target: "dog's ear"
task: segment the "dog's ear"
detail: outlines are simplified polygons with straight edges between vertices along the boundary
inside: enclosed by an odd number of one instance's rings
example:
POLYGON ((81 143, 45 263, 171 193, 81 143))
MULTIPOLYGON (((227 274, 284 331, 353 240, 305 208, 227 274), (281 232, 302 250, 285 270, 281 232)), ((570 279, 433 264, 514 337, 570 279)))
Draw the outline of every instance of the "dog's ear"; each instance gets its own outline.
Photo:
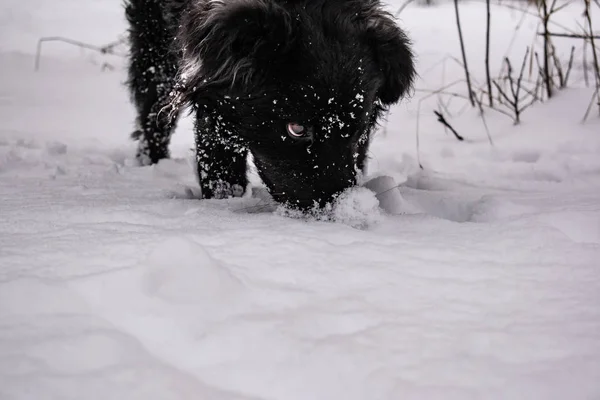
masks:
POLYGON ((207 1, 204 8, 194 8, 184 16, 179 36, 183 50, 184 72, 188 79, 215 85, 226 83, 233 87, 236 82, 243 82, 246 86, 250 81, 256 82, 255 75, 265 74, 264 67, 289 45, 291 34, 291 24, 289 14, 272 0, 239 0, 219 1, 207 1))
POLYGON ((405 33, 399 28, 389 14, 380 11, 370 15, 366 22, 366 34, 367 40, 372 49, 377 64, 381 73, 383 81, 378 93, 378 97, 384 105, 390 105, 396 102, 408 92, 412 87, 415 76, 414 59, 409 40, 405 33))

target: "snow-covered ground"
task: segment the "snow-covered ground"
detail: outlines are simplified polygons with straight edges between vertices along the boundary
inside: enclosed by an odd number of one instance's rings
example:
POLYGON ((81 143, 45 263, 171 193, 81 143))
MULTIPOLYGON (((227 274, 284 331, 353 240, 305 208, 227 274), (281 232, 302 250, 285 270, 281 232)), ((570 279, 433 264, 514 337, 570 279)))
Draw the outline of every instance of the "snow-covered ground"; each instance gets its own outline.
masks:
MULTIPOLYGON (((183 120, 173 141, 173 158, 150 168, 133 166, 134 145, 128 138, 134 117, 124 86, 123 59, 101 56, 56 43, 46 43, 40 72, 33 72, 35 45, 38 37, 61 35, 100 45, 112 41, 125 29, 120 0, 4 0, 0 6, 0 400, 133 399, 431 400, 478 399, 591 400, 600 398, 600 122, 595 113, 585 125, 580 122, 592 92, 582 86, 576 61, 572 86, 550 101, 527 110, 519 127, 502 115, 486 112, 494 147, 490 146, 480 118, 455 99, 453 124, 467 139, 461 143, 445 132, 432 113, 437 100, 423 103, 419 128, 422 170, 418 168, 415 137, 417 107, 422 91, 393 110, 385 129, 373 143, 370 177, 384 176, 380 183, 401 185, 379 196, 385 210, 351 214, 337 222, 308 221, 286 217, 251 198, 222 201, 199 201, 193 170, 191 119, 183 120), (106 61, 116 69, 101 70, 106 61)), ((408 7, 400 17, 415 42, 420 77, 417 88, 435 88, 463 77, 459 67, 437 63, 449 54, 459 56, 453 10, 448 4, 434 8, 408 7)), ((493 59, 499 61, 507 51, 517 58, 531 42, 537 25, 527 16, 513 40, 522 12, 495 9, 493 59)), ((485 9, 481 4, 465 4, 462 13, 471 66, 477 79, 482 82, 485 9)), ((576 4, 559 14, 565 24, 574 25, 581 11, 576 4)), ((365 208, 373 198, 368 192, 354 198, 365 208)), ((567 55, 572 42, 564 40, 558 50, 567 55)))

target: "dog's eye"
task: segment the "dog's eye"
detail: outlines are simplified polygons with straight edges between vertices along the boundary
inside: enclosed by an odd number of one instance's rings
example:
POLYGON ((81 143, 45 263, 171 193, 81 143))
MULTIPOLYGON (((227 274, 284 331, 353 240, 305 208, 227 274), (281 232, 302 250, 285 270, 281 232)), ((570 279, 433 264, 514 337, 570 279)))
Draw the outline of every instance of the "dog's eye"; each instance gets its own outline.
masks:
POLYGON ((304 126, 301 125, 296 123, 288 123, 287 126, 287 131, 290 136, 294 138, 300 138, 305 136, 307 131, 304 126))

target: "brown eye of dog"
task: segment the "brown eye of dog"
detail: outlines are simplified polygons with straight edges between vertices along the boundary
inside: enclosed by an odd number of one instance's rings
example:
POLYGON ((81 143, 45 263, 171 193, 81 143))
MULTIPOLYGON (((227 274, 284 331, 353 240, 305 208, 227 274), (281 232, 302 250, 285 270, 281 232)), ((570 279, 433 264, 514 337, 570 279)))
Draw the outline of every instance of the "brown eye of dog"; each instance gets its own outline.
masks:
POLYGON ((306 132, 305 127, 296 123, 288 123, 287 126, 287 130, 290 136, 294 137, 295 138, 300 138, 304 136, 306 132))

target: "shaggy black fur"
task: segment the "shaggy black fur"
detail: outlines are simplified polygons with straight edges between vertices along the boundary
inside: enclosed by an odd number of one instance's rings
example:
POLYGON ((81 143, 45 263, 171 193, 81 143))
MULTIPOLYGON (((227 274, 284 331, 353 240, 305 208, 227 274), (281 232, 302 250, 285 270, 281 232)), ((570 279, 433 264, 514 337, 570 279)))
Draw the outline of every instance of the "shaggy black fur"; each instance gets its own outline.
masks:
POLYGON ((243 194, 247 184, 246 157, 250 151, 259 174, 276 201, 301 208, 325 205, 338 193, 356 183, 357 174, 364 169, 370 134, 384 110, 401 98, 412 85, 414 75, 413 58, 407 37, 377 0, 127 0, 126 13, 130 25, 131 53, 129 84, 138 113, 138 130, 133 134, 139 141, 138 159, 145 164, 154 163, 168 156, 169 139, 182 107, 190 104, 196 114, 196 140, 199 180, 204 198, 219 198, 243 194), (295 135, 287 127, 291 122, 302 133, 295 135))

